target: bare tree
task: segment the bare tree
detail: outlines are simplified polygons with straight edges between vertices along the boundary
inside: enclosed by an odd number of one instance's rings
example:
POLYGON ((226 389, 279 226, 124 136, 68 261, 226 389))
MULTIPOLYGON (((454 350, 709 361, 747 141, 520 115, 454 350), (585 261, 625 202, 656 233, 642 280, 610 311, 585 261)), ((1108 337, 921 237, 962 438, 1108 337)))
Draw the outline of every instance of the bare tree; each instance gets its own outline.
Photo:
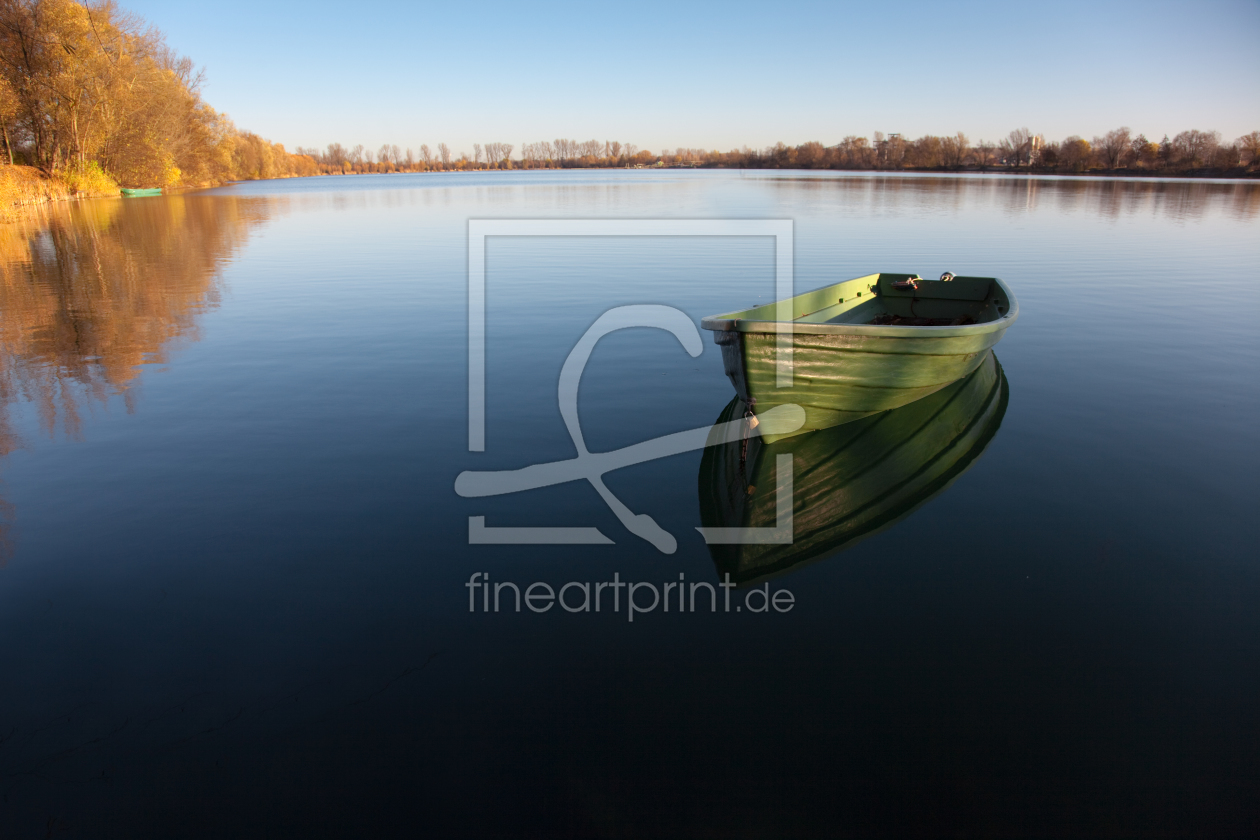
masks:
POLYGON ((450 165, 451 153, 447 143, 438 143, 438 155, 443 165, 450 165))
POLYGON ((337 167, 343 166, 349 159, 349 154, 345 148, 339 143, 330 143, 325 154, 325 163, 337 167))
POLYGON ((1002 148, 1017 167, 1030 161, 1032 149, 1032 133, 1025 127, 1013 130, 1008 134, 1008 138, 1004 140, 1002 148))
POLYGON ((421 144, 420 149, 420 156, 426 165, 431 165, 434 159, 433 154, 430 148, 427 144, 421 144))
POLYGON ((490 166, 496 166, 507 160, 511 153, 514 147, 510 144, 498 142, 486 144, 486 157, 487 161, 490 166))
POLYGON ((1260 131, 1253 131, 1237 139, 1235 144, 1240 156, 1239 163, 1246 166, 1254 166, 1260 163, 1260 131))
POLYGON ((573 140, 560 138, 554 141, 554 149, 558 160, 562 162, 574 159, 579 155, 579 143, 573 140))
POLYGON ((958 132, 955 136, 943 138, 941 145, 941 152, 943 163, 947 166, 956 167, 961 166, 968 152, 968 139, 964 133, 958 132))
POLYGON ((1162 167, 1167 167, 1172 165, 1175 156, 1173 145, 1167 134, 1165 134, 1160 142, 1157 146, 1157 160, 1162 167))
POLYGON ((483 152, 481 144, 474 143, 474 159, 477 164, 480 164, 482 161, 483 152))
POLYGON ((1210 131, 1189 130, 1178 134, 1172 141, 1172 151, 1178 162, 1185 168, 1198 168, 1211 162, 1219 148, 1220 140, 1220 132, 1210 131))
POLYGON ((1102 137, 1095 137, 1092 146, 1102 158, 1107 169, 1114 170, 1119 168, 1129 153, 1131 140, 1129 127, 1122 127, 1107 133, 1102 137))

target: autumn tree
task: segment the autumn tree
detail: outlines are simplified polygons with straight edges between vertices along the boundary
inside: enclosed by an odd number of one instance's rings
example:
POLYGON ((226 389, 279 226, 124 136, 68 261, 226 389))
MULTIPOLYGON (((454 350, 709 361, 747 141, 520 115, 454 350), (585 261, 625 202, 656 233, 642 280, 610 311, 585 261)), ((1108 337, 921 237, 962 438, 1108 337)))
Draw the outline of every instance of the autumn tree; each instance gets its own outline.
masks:
POLYGON ((812 141, 801 145, 797 149, 797 163, 804 168, 822 168, 825 163, 826 150, 820 142, 812 141))
POLYGON ((0 75, 0 131, 3 135, 4 151, 10 165, 14 165, 14 158, 11 137, 13 129, 13 122, 19 111, 19 103, 16 95, 7 79, 0 75))
POLYGON ((1059 146, 1058 156, 1059 168, 1065 171, 1078 172, 1084 171, 1087 167, 1091 158, 1092 150, 1090 143, 1077 136, 1073 136, 1064 140, 1059 146))
POLYGON ((941 166, 944 161, 943 143, 941 138, 930 135, 926 135, 908 145, 908 162, 914 166, 926 168, 935 168, 941 166))
POLYGON ((0 0, 0 120, 11 161, 16 146, 27 160, 49 172, 71 172, 101 166, 124 184, 139 186, 200 185, 243 177, 271 177, 260 173, 293 171, 298 164, 279 146, 237 131, 228 119, 203 102, 199 92, 202 78, 190 60, 173 53, 156 30, 145 26, 139 18, 122 13, 109 0, 0 0))

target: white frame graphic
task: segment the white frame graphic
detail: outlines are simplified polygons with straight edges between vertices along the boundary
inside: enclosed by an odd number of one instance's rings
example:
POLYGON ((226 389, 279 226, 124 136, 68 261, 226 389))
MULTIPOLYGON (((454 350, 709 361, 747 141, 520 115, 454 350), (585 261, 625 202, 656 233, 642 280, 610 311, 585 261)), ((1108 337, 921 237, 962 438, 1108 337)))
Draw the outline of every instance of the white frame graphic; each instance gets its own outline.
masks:
MULTIPOLYGON (((486 300, 485 239, 490 236, 772 236, 775 240, 775 298, 780 304, 775 320, 786 323, 792 320, 791 308, 786 302, 793 294, 793 221, 764 219, 722 220, 645 219, 641 220, 539 220, 471 219, 468 224, 468 389, 469 396, 468 447, 469 452, 483 452, 485 448, 485 304, 486 300)), ((792 387, 792 342, 790 333, 779 332, 776 350, 776 385, 780 388, 792 387)))
MULTIPOLYGON (((669 555, 677 549, 676 539, 646 514, 634 514, 603 484, 603 475, 610 470, 704 447, 748 432, 743 420, 676 433, 602 454, 587 451, 576 412, 578 384, 588 356, 602 334, 628 327, 653 327, 671 331, 693 358, 703 350, 696 326, 684 312, 664 305, 630 305, 607 310, 578 341, 561 371, 559 394, 561 411, 579 454, 574 459, 504 471, 466 471, 457 478, 455 488, 459 495, 476 497, 505 494, 584 478, 590 482, 625 527, 669 555)), ((776 320, 790 323, 793 288, 792 220, 683 220, 659 219, 655 220, 470 220, 468 230, 468 322, 469 452, 485 450, 485 239, 489 236, 774 236, 775 244, 776 320)), ((697 528, 708 543, 792 543, 792 455, 779 455, 776 460, 776 523, 774 528, 697 528)), ((597 527, 487 527, 484 516, 470 516, 469 544, 613 544, 597 527)), ((781 388, 793 387, 791 331, 779 331, 776 343, 776 385, 781 388)), ((765 428, 798 429, 804 421, 804 412, 796 405, 783 405, 759 417, 765 428)))

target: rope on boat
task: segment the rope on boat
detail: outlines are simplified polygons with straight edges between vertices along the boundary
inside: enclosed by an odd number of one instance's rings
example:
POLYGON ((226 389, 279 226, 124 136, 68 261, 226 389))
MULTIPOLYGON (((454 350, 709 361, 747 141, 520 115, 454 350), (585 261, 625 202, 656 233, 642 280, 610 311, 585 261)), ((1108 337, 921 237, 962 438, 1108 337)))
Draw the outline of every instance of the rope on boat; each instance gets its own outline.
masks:
POLYGON ((744 418, 747 422, 747 426, 742 436, 739 466, 741 479, 750 496, 754 488, 748 482, 745 469, 749 442, 752 430, 756 428, 759 423, 752 409, 757 399, 750 397, 745 406, 744 418))

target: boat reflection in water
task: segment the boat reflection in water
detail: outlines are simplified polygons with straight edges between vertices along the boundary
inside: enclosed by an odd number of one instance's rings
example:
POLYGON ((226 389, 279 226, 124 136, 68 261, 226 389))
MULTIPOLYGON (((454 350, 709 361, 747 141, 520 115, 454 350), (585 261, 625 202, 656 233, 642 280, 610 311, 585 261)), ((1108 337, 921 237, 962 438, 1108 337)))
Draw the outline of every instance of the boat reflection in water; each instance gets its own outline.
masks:
MULTIPOLYGON (((776 456, 790 454, 793 460, 793 541, 789 544, 709 545, 718 573, 741 585, 753 584, 846 549, 896 523, 950 486, 983 452, 1001 424, 1008 401, 1008 385, 1000 365, 991 351, 976 371, 940 391, 904 406, 846 424, 767 444, 757 435, 704 449, 699 476, 701 518, 706 527, 774 528, 776 521, 776 456)), ((746 409, 738 397, 726 407, 717 422, 739 419, 746 409)))

